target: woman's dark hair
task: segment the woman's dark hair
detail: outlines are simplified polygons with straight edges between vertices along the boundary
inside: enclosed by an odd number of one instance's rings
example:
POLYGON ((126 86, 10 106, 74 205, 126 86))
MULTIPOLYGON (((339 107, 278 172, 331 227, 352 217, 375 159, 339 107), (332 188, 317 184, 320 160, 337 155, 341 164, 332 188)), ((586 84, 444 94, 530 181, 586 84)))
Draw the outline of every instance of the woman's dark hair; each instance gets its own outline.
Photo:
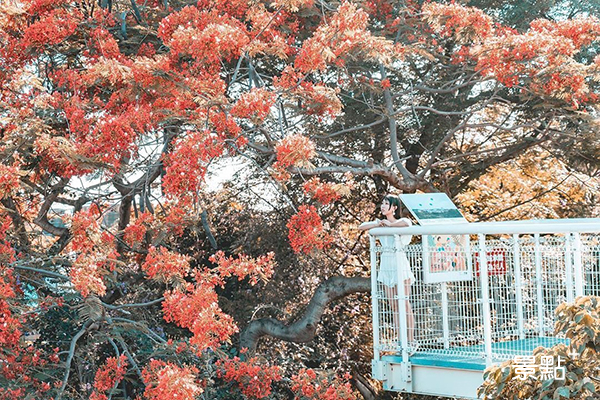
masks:
POLYGON ((392 195, 386 195, 383 200, 387 200, 389 202, 390 206, 396 206, 396 209, 394 213, 394 218, 399 219, 403 216, 401 210, 402 208, 400 200, 398 196, 392 195))

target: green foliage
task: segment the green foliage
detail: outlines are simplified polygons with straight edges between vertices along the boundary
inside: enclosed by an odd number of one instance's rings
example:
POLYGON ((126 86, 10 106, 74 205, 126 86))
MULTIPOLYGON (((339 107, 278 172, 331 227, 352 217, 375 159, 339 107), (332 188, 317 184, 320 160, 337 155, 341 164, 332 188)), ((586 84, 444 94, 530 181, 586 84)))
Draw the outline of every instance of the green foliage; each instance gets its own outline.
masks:
POLYGON ((540 365, 543 356, 550 357, 554 360, 561 359, 561 366, 565 366, 565 379, 542 379, 542 372, 537 368, 535 373, 522 380, 523 375, 516 374, 514 360, 507 361, 497 366, 490 367, 485 371, 483 384, 479 390, 479 395, 486 399, 538 399, 543 400, 576 399, 585 400, 597 398, 600 392, 600 353, 600 297, 587 296, 577 298, 574 303, 564 303, 556 308, 557 319, 555 330, 555 334, 563 334, 570 339, 570 346, 560 344, 548 349, 541 347, 534 349, 535 365, 540 365))

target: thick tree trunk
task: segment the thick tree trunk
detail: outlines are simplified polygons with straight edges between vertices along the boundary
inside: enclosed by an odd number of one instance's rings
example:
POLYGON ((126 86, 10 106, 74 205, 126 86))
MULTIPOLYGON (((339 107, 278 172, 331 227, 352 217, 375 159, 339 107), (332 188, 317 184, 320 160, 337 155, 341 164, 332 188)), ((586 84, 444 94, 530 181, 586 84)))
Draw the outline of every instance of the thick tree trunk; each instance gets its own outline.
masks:
POLYGON ((325 281, 318 287, 309 303, 303 316, 297 321, 289 325, 272 318, 264 318, 252 321, 248 325, 243 331, 240 338, 240 348, 246 348, 252 353, 256 348, 258 342, 261 337, 267 335, 286 341, 297 342, 308 342, 314 338, 317 326, 324 311, 330 302, 339 298, 358 292, 370 292, 371 288, 371 283, 370 278, 360 277, 332 277, 325 281))

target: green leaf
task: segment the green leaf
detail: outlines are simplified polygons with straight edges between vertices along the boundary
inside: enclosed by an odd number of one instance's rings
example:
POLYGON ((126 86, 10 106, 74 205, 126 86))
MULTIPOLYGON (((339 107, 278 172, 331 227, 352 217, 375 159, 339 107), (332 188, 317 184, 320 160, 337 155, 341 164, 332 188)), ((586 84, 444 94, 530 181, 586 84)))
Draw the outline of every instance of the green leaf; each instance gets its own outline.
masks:
POLYGON ((497 393, 501 393, 504 388, 506 384, 506 383, 507 382, 503 381, 498 385, 497 389, 497 393))
POLYGON ((504 381, 505 381, 510 374, 511 372, 511 368, 509 367, 505 367, 502 369, 501 380, 504 381))
POLYGON ((583 388, 593 393, 595 393, 596 392, 594 383, 592 382, 588 382, 583 385, 583 388))
POLYGON ((595 331, 590 327, 586 326, 584 330, 588 336, 588 337, 593 338, 595 337, 595 331))
POLYGON ((561 397, 570 398, 570 391, 568 387, 566 387, 562 386, 564 387, 559 387, 555 392, 554 398, 558 398, 557 395, 561 397))
POLYGON ((542 391, 547 389, 554 383, 554 379, 548 379, 543 382, 541 389, 542 391))

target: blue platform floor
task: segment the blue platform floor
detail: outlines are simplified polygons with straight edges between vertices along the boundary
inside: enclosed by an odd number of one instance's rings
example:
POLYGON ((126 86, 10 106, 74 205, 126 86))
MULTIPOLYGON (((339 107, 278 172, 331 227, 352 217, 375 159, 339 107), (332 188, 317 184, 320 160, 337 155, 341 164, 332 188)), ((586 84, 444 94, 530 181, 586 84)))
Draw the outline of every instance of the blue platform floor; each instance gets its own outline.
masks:
MULTIPOLYGON (((432 366, 472 370, 479 370, 483 371, 486 367, 484 345, 474 345, 470 346, 454 346, 449 349, 439 350, 434 349, 430 350, 425 348, 410 357, 410 361, 412 365, 432 366)), ((530 338, 492 343, 492 353, 500 356, 495 361, 500 362, 521 355, 532 355, 534 349, 540 346, 548 348, 558 344, 569 344, 569 339, 550 337, 536 337, 530 338)), ((402 360, 401 356, 393 355, 388 355, 381 358, 386 361, 400 363, 402 360)))

